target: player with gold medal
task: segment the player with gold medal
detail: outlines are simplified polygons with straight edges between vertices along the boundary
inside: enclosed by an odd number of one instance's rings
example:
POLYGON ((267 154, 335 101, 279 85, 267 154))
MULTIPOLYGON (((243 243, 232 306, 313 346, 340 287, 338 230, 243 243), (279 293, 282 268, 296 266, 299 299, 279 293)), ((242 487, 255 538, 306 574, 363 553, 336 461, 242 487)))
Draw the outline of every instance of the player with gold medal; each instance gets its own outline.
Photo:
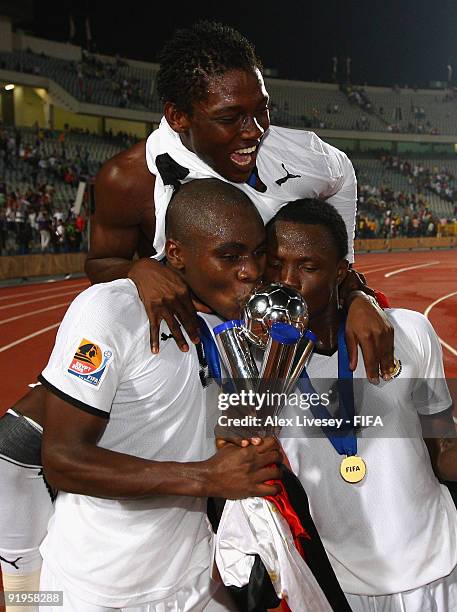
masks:
POLYGON ((457 611, 457 513, 449 491, 440 483, 434 470, 428 445, 442 459, 436 464, 439 477, 457 478, 451 452, 438 449, 439 438, 424 438, 422 424, 425 420, 441 431, 453 432, 452 399, 446 386, 439 339, 427 319, 420 313, 399 308, 386 308, 385 313, 394 330, 395 367, 380 381, 371 375, 361 358, 348 363, 345 344, 351 354, 355 337, 340 327, 343 316, 336 289, 344 278, 347 237, 342 217, 323 202, 294 203, 282 208, 269 228, 267 278, 268 282, 281 282, 298 289, 308 305, 310 327, 318 340, 306 366, 308 376, 301 379, 296 399, 285 406, 283 417, 292 419, 292 427, 281 430, 280 441, 291 466, 307 493, 311 514, 345 595, 354 612, 368 612, 373 609, 394 612, 423 612, 430 609, 439 612, 457 611), (338 417, 320 424, 330 425, 343 424, 340 428, 324 428, 325 439, 311 424, 311 418, 328 418, 331 413, 338 417), (367 408, 372 415, 382 415, 382 428, 366 431, 373 419, 364 419, 367 408), (314 407, 309 394, 304 405, 302 391, 313 391, 312 385, 319 393, 320 406, 314 407), (310 413, 304 419, 302 410, 310 413))

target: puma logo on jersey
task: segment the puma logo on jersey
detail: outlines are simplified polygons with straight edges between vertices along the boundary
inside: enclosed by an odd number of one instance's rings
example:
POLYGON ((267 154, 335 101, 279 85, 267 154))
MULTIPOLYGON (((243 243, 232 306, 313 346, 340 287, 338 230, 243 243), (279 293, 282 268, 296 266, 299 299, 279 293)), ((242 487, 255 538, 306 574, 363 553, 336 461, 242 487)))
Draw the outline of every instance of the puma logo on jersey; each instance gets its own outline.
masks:
POLYGON ((164 341, 168 340, 169 339, 173 338, 173 334, 167 334, 163 332, 161 334, 161 340, 164 341))
POLYGON ((21 557, 19 557, 14 560, 15 561, 10 561, 0 556, 0 560, 13 566, 15 569, 19 570, 19 567, 16 565, 19 560, 23 558, 21 557))
POLYGON ((204 350, 201 343, 197 343, 196 347, 199 364, 199 377, 203 388, 208 387, 211 382, 212 382, 209 369, 208 362, 204 353, 204 350))
POLYGON ((280 186, 286 182, 290 179, 295 178, 301 178, 301 175, 294 175, 289 173, 284 164, 285 163, 281 163, 282 168, 283 168, 286 173, 286 176, 279 179, 275 181, 278 186, 280 186))

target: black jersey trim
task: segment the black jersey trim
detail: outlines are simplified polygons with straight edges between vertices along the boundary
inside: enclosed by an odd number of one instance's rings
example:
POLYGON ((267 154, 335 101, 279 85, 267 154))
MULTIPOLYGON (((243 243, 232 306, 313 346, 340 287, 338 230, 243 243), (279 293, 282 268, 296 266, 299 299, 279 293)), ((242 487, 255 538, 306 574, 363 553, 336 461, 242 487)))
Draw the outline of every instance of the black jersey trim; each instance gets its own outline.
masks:
POLYGON ((39 382, 40 382, 51 392, 58 397, 66 402, 71 404, 76 407, 88 413, 102 418, 108 420, 110 415, 106 412, 89 405, 65 393, 57 388, 44 378, 41 373, 38 377, 39 382))

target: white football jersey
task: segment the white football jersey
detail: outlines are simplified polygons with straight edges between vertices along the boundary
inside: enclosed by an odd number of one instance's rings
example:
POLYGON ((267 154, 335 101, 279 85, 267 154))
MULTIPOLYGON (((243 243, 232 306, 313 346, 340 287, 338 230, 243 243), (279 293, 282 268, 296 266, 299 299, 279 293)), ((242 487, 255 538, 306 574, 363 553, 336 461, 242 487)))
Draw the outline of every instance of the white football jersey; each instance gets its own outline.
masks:
MULTIPOLYGON (((70 306, 60 327, 49 362, 41 376, 41 382, 76 408, 106 418, 107 424, 98 446, 150 460, 188 462, 204 460, 214 453, 213 420, 217 407, 217 388, 215 382, 208 385, 201 378, 202 363, 195 346, 189 341, 190 352, 181 353, 164 322, 161 327, 162 336, 159 354, 151 354, 148 319, 133 281, 124 279, 91 287, 79 295, 70 306)), ((94 604, 117 607, 161 599, 176 591, 209 565, 211 550, 211 536, 206 516, 206 499, 187 496, 160 496, 134 500, 113 500, 61 492, 41 551, 50 568, 68 588, 94 604)), ((217 318, 206 315, 210 328, 221 321, 217 318)))
MULTIPOLYGON (((400 309, 387 309, 387 314, 395 330, 395 355, 401 362, 401 370, 396 378, 388 382, 382 381, 376 386, 361 380, 366 377, 361 351, 354 380, 356 414, 381 416, 382 425, 364 424, 357 436, 357 453, 366 461, 366 477, 356 485, 345 482, 340 474, 341 457, 324 434, 308 427, 283 427, 281 441, 292 466, 308 494, 311 513, 338 579, 346 594, 383 595, 417 588, 449 574, 457 564, 457 511, 447 488, 439 483, 433 472, 428 451, 422 437, 419 415, 431 415, 449 408, 451 401, 444 377, 441 347, 433 328, 424 316, 416 312, 400 309)), ((318 393, 325 393, 337 377, 338 357, 336 353, 331 356, 313 354, 307 369, 311 382, 318 393)), ((295 419, 295 415, 313 417, 309 409, 287 406, 281 416, 295 419)))

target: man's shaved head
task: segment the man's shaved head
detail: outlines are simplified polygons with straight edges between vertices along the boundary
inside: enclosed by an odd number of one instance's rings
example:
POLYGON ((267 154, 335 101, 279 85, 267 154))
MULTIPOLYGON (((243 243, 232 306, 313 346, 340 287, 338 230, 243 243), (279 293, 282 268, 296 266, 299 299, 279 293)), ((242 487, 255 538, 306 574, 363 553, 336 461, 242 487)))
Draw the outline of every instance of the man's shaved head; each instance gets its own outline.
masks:
POLYGON ((261 216, 247 195, 236 187, 218 179, 198 179, 183 185, 169 203, 166 218, 166 251, 167 263, 186 283, 198 303, 227 319, 239 319, 242 305, 263 273, 265 265, 265 229, 261 216))
POLYGON ((238 218, 241 210, 247 211, 262 224, 260 215, 247 195, 239 189, 230 184, 215 178, 199 179, 183 184, 170 202, 166 214, 166 238, 175 240, 188 245, 194 238, 207 236, 211 240, 211 236, 218 237, 224 232, 224 226, 231 221, 238 218))

